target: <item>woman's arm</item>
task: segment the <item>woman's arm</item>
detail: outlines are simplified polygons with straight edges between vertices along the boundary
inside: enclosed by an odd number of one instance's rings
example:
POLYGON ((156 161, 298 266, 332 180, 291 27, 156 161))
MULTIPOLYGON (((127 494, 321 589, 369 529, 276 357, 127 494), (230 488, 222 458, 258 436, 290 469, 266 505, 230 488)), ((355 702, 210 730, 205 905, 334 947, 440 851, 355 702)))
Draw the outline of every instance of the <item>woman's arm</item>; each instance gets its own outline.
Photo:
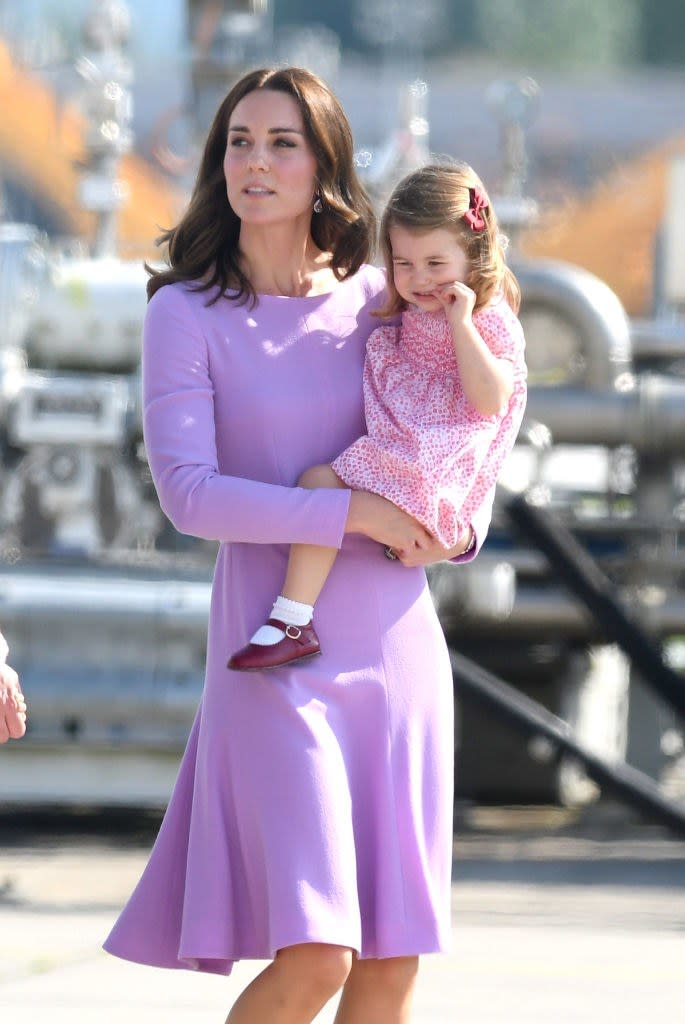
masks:
POLYGON ((162 510, 180 532, 210 540, 258 543, 305 543, 339 548, 347 525, 350 490, 313 490, 284 486, 219 474, 216 443, 213 388, 207 346, 183 290, 167 285, 157 292, 148 306, 145 321, 142 364, 143 376, 144 432, 148 460, 162 510))

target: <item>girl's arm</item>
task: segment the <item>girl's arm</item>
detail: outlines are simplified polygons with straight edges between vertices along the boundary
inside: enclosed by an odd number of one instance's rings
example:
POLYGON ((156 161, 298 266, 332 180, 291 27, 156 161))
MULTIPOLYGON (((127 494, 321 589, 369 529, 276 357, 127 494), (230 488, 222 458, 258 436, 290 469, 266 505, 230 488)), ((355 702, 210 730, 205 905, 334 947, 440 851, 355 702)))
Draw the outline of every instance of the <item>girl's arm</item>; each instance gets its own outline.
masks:
POLYGON ((142 369, 143 373, 144 435, 147 455, 161 508, 179 532, 210 540, 258 543, 305 543, 339 548, 348 522, 350 490, 314 490, 278 485, 219 473, 215 433, 214 394, 207 347, 186 296, 177 287, 165 286, 155 294, 147 308, 144 331, 142 369))
POLYGON ((490 348, 474 324, 472 317, 476 294, 466 285, 460 282, 455 282, 441 290, 440 296, 451 330, 462 385, 466 398, 476 411, 483 416, 495 416, 505 408, 511 396, 514 385, 514 368, 511 360, 498 357, 490 348))

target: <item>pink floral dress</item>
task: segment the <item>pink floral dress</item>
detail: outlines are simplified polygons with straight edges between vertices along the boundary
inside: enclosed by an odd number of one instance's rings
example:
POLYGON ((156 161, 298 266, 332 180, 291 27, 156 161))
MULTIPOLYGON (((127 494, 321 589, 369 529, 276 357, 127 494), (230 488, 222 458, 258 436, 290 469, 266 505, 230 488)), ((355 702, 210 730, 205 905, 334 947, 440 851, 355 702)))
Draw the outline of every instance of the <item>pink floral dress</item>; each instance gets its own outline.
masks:
POLYGON ((497 415, 481 416, 464 396, 449 325, 444 314, 413 310, 404 312, 400 326, 381 326, 372 333, 367 344, 364 377, 365 414, 368 433, 354 442, 331 463, 335 472, 349 487, 381 494, 421 522, 447 549, 453 547, 471 522, 474 512, 493 499, 497 476, 517 437, 526 403, 526 372, 523 331, 519 320, 503 299, 474 313, 473 323, 493 353, 514 363, 514 388, 507 407, 497 415))

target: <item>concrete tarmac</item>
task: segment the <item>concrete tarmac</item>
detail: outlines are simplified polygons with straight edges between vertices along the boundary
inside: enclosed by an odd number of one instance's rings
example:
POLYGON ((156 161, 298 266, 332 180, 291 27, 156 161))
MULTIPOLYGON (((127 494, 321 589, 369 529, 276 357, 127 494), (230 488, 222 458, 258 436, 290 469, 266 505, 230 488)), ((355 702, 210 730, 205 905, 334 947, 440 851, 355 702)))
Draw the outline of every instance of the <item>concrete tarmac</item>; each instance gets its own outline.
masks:
MULTIPOLYGON (((609 821, 580 826, 561 819, 541 821, 540 813, 498 811, 463 829, 456 839, 452 897, 454 949, 450 955, 423 957, 412 1024, 644 1024, 651 1020, 678 1022, 685 1019, 685 843, 672 840, 664 831, 609 821)), ((99 946, 143 868, 155 828, 102 824, 79 831, 78 824, 9 827, 6 819, 0 820, 0 1022, 9 1024, 169 1024, 222 1024, 234 998, 264 964, 241 962, 228 979, 180 971, 161 971, 123 962, 104 954, 99 946)), ((336 1003, 332 1001, 317 1018, 317 1024, 333 1024, 336 1003)))

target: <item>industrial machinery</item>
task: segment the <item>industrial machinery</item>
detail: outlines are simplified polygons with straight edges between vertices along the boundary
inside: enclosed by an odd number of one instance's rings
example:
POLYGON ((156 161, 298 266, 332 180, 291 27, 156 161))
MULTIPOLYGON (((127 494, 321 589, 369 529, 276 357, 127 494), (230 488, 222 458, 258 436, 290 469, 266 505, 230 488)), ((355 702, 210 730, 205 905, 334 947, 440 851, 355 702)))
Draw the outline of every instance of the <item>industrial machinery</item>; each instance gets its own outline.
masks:
POLYGON ((94 4, 84 26, 85 52, 77 65, 83 80, 86 160, 82 161, 79 200, 96 218, 95 242, 90 253, 82 245, 56 250, 32 224, 0 223, 0 622, 31 703, 30 733, 22 743, 2 750, 0 801, 162 803, 201 688, 213 545, 194 544, 176 534, 159 510, 143 449, 139 369, 146 275, 142 263, 117 258, 117 213, 126 195, 118 176, 120 156, 131 146, 131 70, 124 51, 129 25, 127 6, 118 0, 94 4))
MULTIPOLYGON (((0 749, 0 802, 165 804, 202 687, 211 569, 216 547, 178 535, 159 510, 144 455, 139 396, 140 335, 145 305, 145 270, 115 257, 116 210, 123 196, 117 185, 117 157, 129 144, 129 70, 117 54, 126 34, 118 0, 96 6, 87 29, 91 127, 81 200, 100 219, 95 248, 87 257, 54 253, 34 226, 0 224, 0 621, 30 700, 30 729, 24 741, 0 749)), ((530 389, 527 416, 517 445, 501 476, 491 532, 481 556, 468 566, 438 565, 429 573, 434 600, 450 646, 564 718, 573 736, 609 764, 627 759, 658 780, 680 751, 680 726, 674 710, 644 684, 621 645, 573 596, 531 533, 522 534, 510 510, 517 497, 548 513, 572 532, 626 602, 674 659, 685 624, 684 569, 680 543, 685 502, 685 334, 681 321, 630 323, 618 299, 603 282, 575 266, 513 260, 522 288, 530 389)), ((459 719, 457 789, 464 799, 585 803, 597 793, 577 758, 555 758, 543 733, 524 745, 457 688, 459 719)), ((424 90, 411 88, 409 146, 389 147, 385 157, 404 160, 427 147, 424 90)), ((497 202, 512 236, 531 214, 531 203, 510 185, 509 203, 497 202)), ((378 192, 380 178, 368 152, 361 163, 378 192)), ((520 130, 507 130, 520 160, 520 130)), ((518 103, 509 119, 528 116, 518 103)))
MULTIPOLYGON (((600 281, 575 267, 554 264, 516 266, 524 297, 522 310, 531 380, 526 420, 517 445, 502 474, 488 543, 477 560, 456 573, 451 566, 438 566, 431 574, 433 593, 448 640, 461 652, 553 710, 593 749, 614 763, 626 759, 658 778, 666 770, 667 752, 679 753, 679 721, 670 705, 651 695, 604 620, 587 608, 568 585, 566 567, 550 563, 541 538, 530 528, 522 533, 515 503, 523 499, 571 532, 606 578, 616 601, 632 610, 639 622, 676 658, 685 616, 680 546, 683 485, 682 467, 685 421, 685 380, 672 372, 642 371, 633 351, 633 331, 615 295, 600 281)), ((548 773, 538 764, 548 754, 544 742, 524 756, 516 739, 500 733, 497 723, 463 711, 461 735, 461 788, 464 793, 481 798, 489 793, 511 800, 523 791, 542 798, 554 791, 564 803, 584 803, 597 793, 576 761, 552 762, 548 773), (488 734, 489 757, 484 758, 482 735, 488 734)))

